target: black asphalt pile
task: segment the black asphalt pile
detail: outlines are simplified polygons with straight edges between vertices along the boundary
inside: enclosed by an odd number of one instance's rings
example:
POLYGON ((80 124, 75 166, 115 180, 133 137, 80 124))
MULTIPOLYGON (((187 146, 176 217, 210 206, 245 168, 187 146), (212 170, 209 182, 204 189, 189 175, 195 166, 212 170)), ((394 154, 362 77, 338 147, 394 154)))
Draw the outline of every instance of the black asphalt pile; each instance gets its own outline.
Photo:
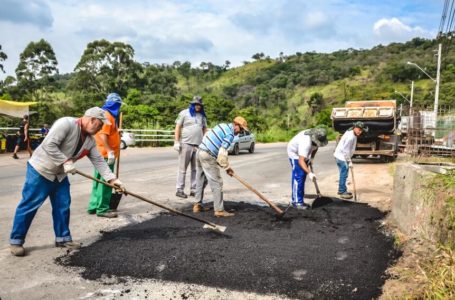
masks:
POLYGON ((263 294, 276 294, 293 298, 340 299, 371 299, 379 296, 386 277, 384 271, 400 255, 393 247, 393 240, 382 233, 379 228, 379 222, 384 216, 380 211, 364 204, 335 201, 311 210, 300 211, 289 209, 284 220, 277 220, 269 207, 256 206, 246 203, 226 202, 225 207, 236 212, 234 218, 218 219, 213 217, 213 211, 197 214, 202 218, 227 227, 226 233, 222 234, 203 229, 201 224, 180 216, 163 214, 149 221, 104 233, 101 239, 77 252, 56 260, 66 266, 83 267, 82 276, 87 279, 95 280, 105 276, 128 277, 143 279, 147 278, 195 284, 263 294))

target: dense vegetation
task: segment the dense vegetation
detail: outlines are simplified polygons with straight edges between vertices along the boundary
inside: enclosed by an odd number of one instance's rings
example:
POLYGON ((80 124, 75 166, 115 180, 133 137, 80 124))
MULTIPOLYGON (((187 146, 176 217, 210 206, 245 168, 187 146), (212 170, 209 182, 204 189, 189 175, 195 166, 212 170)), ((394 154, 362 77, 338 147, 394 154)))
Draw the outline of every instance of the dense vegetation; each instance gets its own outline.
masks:
MULTIPOLYGON (((271 58, 261 53, 253 54, 251 62, 244 62, 243 66, 231 68, 228 60, 221 67, 205 61, 196 67, 187 62, 176 61, 171 65, 160 65, 147 62, 142 64, 134 60, 134 48, 125 43, 100 40, 89 43, 72 73, 62 75, 58 74, 58 63, 51 45, 46 41, 31 42, 21 54, 15 77, 9 76, 0 83, 0 98, 24 101, 38 101, 37 114, 31 120, 35 123, 50 123, 64 115, 80 115, 88 107, 101 104, 107 94, 114 91, 119 93, 128 105, 124 107, 125 118, 124 125, 128 128, 172 128, 178 111, 187 107, 190 98, 195 94, 202 95, 210 126, 229 119, 238 114, 243 115, 263 140, 285 139, 302 128, 318 125, 330 126, 331 107, 341 105, 348 100, 397 99, 399 103, 407 104, 404 99, 393 92, 397 90, 409 97, 411 80, 415 81, 414 100, 417 105, 432 105, 434 98, 434 83, 415 67, 406 64, 407 60, 415 62, 433 76, 436 72, 436 61, 434 51, 440 41, 416 38, 406 43, 393 43, 387 46, 380 45, 368 50, 347 49, 329 53, 306 52, 286 56, 281 53, 278 58, 271 58)), ((441 75, 442 80, 440 98, 440 105, 453 103, 455 91, 455 53, 445 46, 441 75)), ((1 63, 7 59, 7 54, 3 53, 0 46, 0 72, 3 68, 1 63)), ((4 124, 9 120, 1 119, 4 124)))

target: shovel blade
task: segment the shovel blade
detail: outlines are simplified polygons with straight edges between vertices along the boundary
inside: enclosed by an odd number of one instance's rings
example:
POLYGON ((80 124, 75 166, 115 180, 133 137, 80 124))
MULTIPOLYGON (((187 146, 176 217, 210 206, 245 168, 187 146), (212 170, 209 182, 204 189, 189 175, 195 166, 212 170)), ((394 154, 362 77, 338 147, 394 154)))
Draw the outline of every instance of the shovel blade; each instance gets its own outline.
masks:
POLYGON ((110 209, 115 210, 117 209, 119 204, 122 197, 122 193, 113 193, 111 194, 110 205, 110 209))
POLYGON ((212 225, 205 224, 203 227, 204 229, 208 229, 217 231, 222 232, 226 232, 224 231, 228 228, 224 226, 216 225, 212 226, 212 225))

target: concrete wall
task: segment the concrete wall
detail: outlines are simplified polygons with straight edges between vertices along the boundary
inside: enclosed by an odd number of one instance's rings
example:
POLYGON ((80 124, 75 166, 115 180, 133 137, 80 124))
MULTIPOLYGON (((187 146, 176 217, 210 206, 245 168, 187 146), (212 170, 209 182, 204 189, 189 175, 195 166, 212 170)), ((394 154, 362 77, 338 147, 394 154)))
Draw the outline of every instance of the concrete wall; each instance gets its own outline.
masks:
POLYGON ((425 170, 424 167, 410 163, 397 164, 394 178, 394 182, 392 198, 392 209, 391 216, 394 221, 403 232, 412 237, 424 238, 433 241, 437 240, 438 234, 436 226, 437 222, 434 217, 437 215, 437 210, 441 209, 440 205, 436 200, 435 194, 428 185, 435 173, 425 170))

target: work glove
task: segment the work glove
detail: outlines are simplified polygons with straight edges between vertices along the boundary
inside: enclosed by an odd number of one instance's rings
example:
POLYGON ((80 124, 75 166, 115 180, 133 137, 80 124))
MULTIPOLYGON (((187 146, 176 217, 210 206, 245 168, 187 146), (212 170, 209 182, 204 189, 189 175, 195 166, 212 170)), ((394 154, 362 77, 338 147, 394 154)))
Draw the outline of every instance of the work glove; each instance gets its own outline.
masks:
POLYGON ((174 145, 173 147, 175 151, 180 152, 181 148, 180 142, 176 141, 175 140, 174 145))
POLYGON ((125 193, 126 190, 125 187, 121 181, 117 178, 110 181, 111 184, 116 186, 116 190, 119 192, 125 193))
POLYGON ((68 174, 69 173, 74 175, 75 173, 76 175, 76 171, 77 171, 72 160, 67 160, 69 161, 64 162, 63 166, 64 170, 64 172, 68 174))
POLYGON ((220 147, 217 158, 217 162, 222 168, 227 169, 229 168, 228 153, 227 149, 220 147))
POLYGON ((314 173, 310 172, 308 175, 308 176, 311 181, 315 181, 316 179, 316 175, 314 173))
POLYGON ((226 170, 226 173, 230 176, 232 177, 234 174, 234 170, 230 167, 229 166, 226 170))
POLYGON ((353 168, 353 164, 352 160, 349 160, 348 162, 348 166, 349 168, 353 168))
POLYGON ((115 156, 114 151, 109 151, 108 154, 107 160, 107 164, 110 165, 114 164, 115 160, 115 156))

